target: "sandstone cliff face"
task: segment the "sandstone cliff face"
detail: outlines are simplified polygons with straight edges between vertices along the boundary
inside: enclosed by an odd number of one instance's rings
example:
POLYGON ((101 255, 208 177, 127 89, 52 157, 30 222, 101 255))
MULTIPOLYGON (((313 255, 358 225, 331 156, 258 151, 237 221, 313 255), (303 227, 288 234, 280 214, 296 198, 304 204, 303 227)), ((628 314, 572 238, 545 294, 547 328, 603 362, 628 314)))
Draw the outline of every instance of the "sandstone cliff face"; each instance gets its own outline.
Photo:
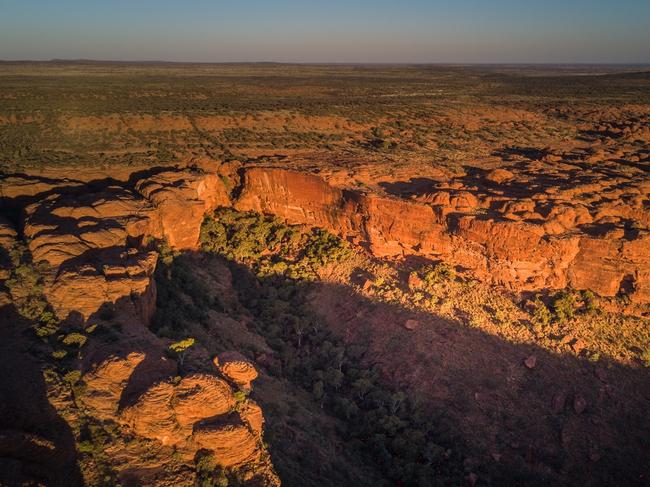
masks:
MULTIPOLYGON (((216 462, 226 467, 251 466, 263 476, 250 480, 265 486, 279 483, 261 441, 264 419, 260 406, 235 394, 236 390, 249 391, 257 374, 254 365, 234 351, 218 355, 211 370, 197 370, 175 381, 176 363, 163 355, 167 344, 145 328, 155 311, 156 289, 153 277, 158 254, 149 248, 149 240, 165 238, 173 249, 196 249, 203 215, 221 205, 273 214, 292 222, 323 227, 363 246, 379 258, 415 255, 444 260, 470 270, 480 278, 517 291, 562 288, 590 289, 604 296, 614 296, 622 290, 637 303, 650 303, 650 232, 644 229, 650 220, 647 204, 650 184, 615 181, 609 186, 578 185, 522 198, 499 188, 513 183, 514 174, 495 170, 484 177, 490 191, 455 182, 443 182, 410 199, 337 188, 317 176, 275 168, 252 168, 245 171, 237 200, 231 203, 224 183, 217 175, 177 170, 158 173, 127 184, 102 186, 38 180, 30 187, 29 179, 16 176, 3 181, 2 196, 29 203, 22 210, 21 230, 34 262, 44 264, 44 294, 60 319, 75 324, 89 323, 107 305, 112 306, 124 325, 118 345, 87 346, 82 368, 85 390, 79 401, 95 419, 114 422, 136 436, 172 450, 188 463, 199 450, 209 450, 216 462), (583 195, 601 192, 604 199, 590 203, 583 195)), ((1 286, 12 269, 10 253, 20 235, 9 221, 0 217, 0 304, 9 301, 1 286)), ((5 446, 12 439, 0 438, 5 446)))
MULTIPOLYGON (((474 186, 443 182, 410 200, 336 188, 317 176, 282 169, 258 167, 245 170, 239 197, 232 204, 223 181, 215 175, 188 171, 165 171, 135 182, 135 191, 113 185, 93 193, 76 191, 77 185, 58 195, 51 181, 45 187, 51 195, 27 207, 24 231, 35 260, 49 262, 57 275, 48 291, 60 314, 68 313, 65 296, 74 297, 76 309, 85 317, 95 311, 91 303, 104 296, 106 302, 128 294, 144 296, 137 311, 147 321, 156 292, 148 283, 156 263, 140 244, 144 237, 165 238, 173 249, 196 249, 203 215, 217 207, 234 204, 235 208, 274 214, 290 222, 324 227, 368 248, 377 257, 397 257, 411 254, 442 259, 471 270, 476 276, 516 291, 564 288, 590 289, 604 296, 614 296, 623 288, 636 303, 649 302, 647 230, 628 230, 631 221, 643 226, 650 222, 650 212, 645 208, 650 189, 642 180, 635 186, 615 179, 606 188, 594 183, 561 188, 545 188, 546 193, 512 197, 500 188, 517 187, 512 172, 501 170, 486 173, 483 193, 474 186), (601 190, 603 199, 588 206, 580 196, 601 190), (89 287, 95 289, 96 296, 82 296, 89 287)), ((16 196, 38 194, 45 182, 35 181, 36 190, 23 181, 12 180, 2 192, 16 196)))
MULTIPOLYGON (((153 335, 147 328, 155 310, 156 290, 153 274, 157 264, 157 253, 149 248, 149 240, 165 238, 174 250, 197 248, 201 223, 205 212, 230 203, 223 182, 215 175, 184 171, 166 171, 136 182, 133 189, 123 186, 87 187, 67 184, 30 187, 26 178, 13 178, 11 187, 3 186, 3 194, 34 200, 23 209, 22 231, 32 259, 44 272, 43 293, 59 318, 68 326, 79 327, 93 322, 107 305, 120 323, 119 340, 91 339, 85 347, 81 368, 84 390, 76 394, 76 407, 70 404, 69 394, 54 401, 68 422, 78 421, 73 412, 79 406, 95 420, 118 424, 125 433, 154 442, 169 451, 160 457, 169 459, 174 452, 179 460, 192 465, 198 450, 208 452, 221 467, 245 467, 244 481, 256 485, 280 485, 262 441, 263 414, 254 401, 234 395, 240 387, 248 391, 257 373, 253 365, 234 352, 225 355, 226 368, 193 372, 176 380, 177 364, 164 353, 169 343, 153 335)), ((126 449, 115 444, 113 454, 130 459, 116 464, 119 474, 147 485, 167 485, 174 476, 155 474, 163 465, 141 465, 126 449)), ((19 236, 10 222, 0 218, 0 284, 11 275, 12 265, 9 255, 19 236)), ((0 304, 7 304, 11 298, 7 294, 0 304)))
MULTIPOLYGON (((468 269, 481 278, 517 291, 555 289, 571 286, 577 289, 589 289, 604 296, 614 296, 623 289, 634 302, 648 303, 647 276, 650 268, 645 244, 649 234, 647 230, 626 231, 631 221, 644 225, 650 214, 644 203, 648 197, 648 188, 641 182, 635 187, 627 181, 614 181, 609 189, 597 184, 570 187, 560 191, 549 187, 547 196, 508 198, 502 190, 496 189, 478 197, 461 185, 440 183, 438 189, 410 200, 381 196, 334 188, 318 177, 275 168, 254 168, 246 171, 240 198, 235 203, 236 208, 274 214, 291 222, 320 226, 364 245, 377 257, 399 256, 411 254, 443 259, 468 269), (575 201, 576 196, 602 191, 605 198, 589 207, 575 201), (602 228, 612 228, 605 234, 594 236, 602 228)), ((512 172, 494 171, 486 176, 487 183, 497 186, 505 182, 512 184, 512 172)))
POLYGON ((335 188, 317 176, 283 169, 258 167, 245 170, 238 198, 232 203, 222 179, 214 174, 186 171, 166 171, 135 181, 134 190, 112 185, 94 193, 61 183, 65 191, 57 192, 53 182, 36 181, 37 190, 19 178, 12 178, 2 191, 15 196, 41 194, 44 187, 50 195, 25 208, 24 232, 35 260, 48 262, 55 270, 48 292, 59 313, 65 316, 73 308, 66 303, 66 295, 75 301, 74 306, 85 318, 94 311, 92 302, 113 300, 120 295, 142 295, 138 311, 147 322, 155 292, 149 283, 156 261, 142 246, 144 237, 165 238, 173 249, 196 249, 203 215, 214 208, 234 204, 235 208, 274 214, 290 222, 323 227, 367 248, 377 257, 397 257, 410 254, 442 259, 463 267, 484 279, 516 291, 564 288, 590 289, 604 296, 614 296, 623 289, 636 303, 649 302, 647 230, 630 228, 635 222, 643 228, 650 220, 650 211, 646 209, 650 188, 643 180, 635 184, 614 178, 605 185, 596 183, 540 188, 537 194, 526 194, 513 173, 501 169, 484 175, 484 188, 446 181, 408 199, 335 188), (584 196, 598 193, 601 198, 591 202, 584 196), (83 295, 91 287, 95 296, 83 295))
POLYGON ((142 194, 157 210, 160 234, 166 237, 170 247, 178 249, 195 249, 198 244, 201 223, 206 212, 213 210, 219 206, 228 206, 230 202, 224 183, 214 174, 196 174, 189 172, 167 171, 136 182, 136 190, 142 194))

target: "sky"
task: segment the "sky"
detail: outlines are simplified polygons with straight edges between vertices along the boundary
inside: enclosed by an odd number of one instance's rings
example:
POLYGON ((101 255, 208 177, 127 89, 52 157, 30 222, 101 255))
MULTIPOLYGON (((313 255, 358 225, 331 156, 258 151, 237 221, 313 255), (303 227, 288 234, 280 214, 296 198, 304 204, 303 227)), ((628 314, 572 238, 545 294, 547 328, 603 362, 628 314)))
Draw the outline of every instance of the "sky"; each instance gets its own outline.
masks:
POLYGON ((20 0, 14 1, 0 0, 0 60, 88 59, 137 61, 152 60, 206 62, 259 62, 446 63, 650 63, 650 0, 405 0, 343 1, 277 0, 273 1, 221 0, 20 0))

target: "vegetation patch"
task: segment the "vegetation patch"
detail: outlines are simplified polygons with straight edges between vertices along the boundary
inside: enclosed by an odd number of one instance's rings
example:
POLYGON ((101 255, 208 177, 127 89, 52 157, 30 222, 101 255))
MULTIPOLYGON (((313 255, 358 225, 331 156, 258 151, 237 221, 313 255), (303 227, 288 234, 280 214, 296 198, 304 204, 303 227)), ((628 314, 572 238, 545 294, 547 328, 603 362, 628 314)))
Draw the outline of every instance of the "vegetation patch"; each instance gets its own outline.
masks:
POLYGON ((320 407, 343 422, 345 429, 340 432, 350 448, 354 449, 366 461, 371 461, 390 481, 413 485, 457 485, 462 476, 461 458, 457 450, 450 448, 450 438, 443 439, 427 414, 411 401, 405 392, 388 386, 370 366, 364 365, 364 349, 346 347, 339 338, 332 334, 306 304, 309 283, 318 278, 320 269, 334 262, 343 266, 356 259, 355 253, 345 242, 323 230, 291 227, 273 218, 251 213, 239 213, 232 210, 223 210, 205 220, 201 237, 202 247, 205 251, 220 255, 230 260, 235 285, 241 302, 254 318, 251 327, 265 339, 280 359, 278 366, 270 370, 272 374, 289 380, 307 392, 320 407))

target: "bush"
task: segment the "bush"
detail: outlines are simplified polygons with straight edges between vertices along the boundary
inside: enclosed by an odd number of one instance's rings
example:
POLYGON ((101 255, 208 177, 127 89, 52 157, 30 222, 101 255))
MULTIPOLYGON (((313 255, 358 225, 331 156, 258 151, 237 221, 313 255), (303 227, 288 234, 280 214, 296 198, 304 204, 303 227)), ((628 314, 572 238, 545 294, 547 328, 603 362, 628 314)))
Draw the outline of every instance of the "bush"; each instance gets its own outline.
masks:
POLYGON ((12 270, 9 278, 5 282, 18 311, 22 316, 36 323, 35 329, 38 336, 45 337, 52 335, 58 330, 58 322, 55 316, 43 294, 43 284, 39 269, 29 259, 28 251, 19 247, 12 255, 12 260, 15 266, 12 270))
POLYGON ((427 266, 422 270, 423 279, 427 286, 429 287, 439 283, 443 283, 455 279, 456 275, 454 267, 449 264, 444 262, 440 262, 434 266, 433 265, 427 266))
POLYGON ((556 318, 560 323, 564 323, 573 318, 576 310, 576 302, 574 294, 569 291, 563 291, 558 293, 554 296, 552 305, 556 318))
POLYGON ((65 336, 62 341, 64 345, 71 346, 75 346, 80 349, 86 342, 88 338, 84 335, 79 333, 73 332, 65 336))
POLYGON ((582 292, 582 298, 584 305, 584 310, 586 314, 590 315, 594 315, 600 311, 597 299, 594 293, 590 289, 582 292))
POLYGON ((54 350, 51 354, 52 357, 56 359, 62 359, 66 357, 68 352, 65 350, 54 350))
POLYGON ((552 313, 544 303, 538 296, 533 303, 534 310, 533 311, 533 317, 535 321, 539 324, 546 326, 550 324, 552 317, 552 313))
POLYGON ((195 485, 197 487, 228 487, 229 483, 228 477, 225 471, 217 465, 212 454, 206 451, 200 451, 195 461, 195 468, 196 472, 195 485))

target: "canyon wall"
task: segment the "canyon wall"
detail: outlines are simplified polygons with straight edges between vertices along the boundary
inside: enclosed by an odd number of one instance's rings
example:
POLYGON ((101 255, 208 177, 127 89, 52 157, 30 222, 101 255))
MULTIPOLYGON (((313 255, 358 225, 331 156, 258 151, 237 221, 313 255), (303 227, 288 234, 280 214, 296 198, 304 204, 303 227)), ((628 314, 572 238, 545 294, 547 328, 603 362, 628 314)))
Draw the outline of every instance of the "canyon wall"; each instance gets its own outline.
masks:
MULTIPOLYGON (((603 296, 614 296, 623 291, 636 303, 650 303, 650 232, 642 229, 629 229, 619 224, 620 204, 612 204, 610 208, 600 208, 594 216, 580 204, 554 203, 550 201, 520 201, 517 209, 511 201, 501 205, 505 211, 485 211, 473 194, 463 190, 446 189, 427 195, 422 202, 335 188, 316 176, 272 168, 252 168, 245 172, 240 196, 234 203, 236 208, 274 214, 291 222, 321 226, 367 248, 377 257, 396 257, 406 255, 417 255, 447 261, 470 271, 479 278, 516 291, 530 291, 571 287, 582 290, 591 290, 603 296), (517 218, 517 213, 534 213, 534 218, 517 218), (545 216, 535 209, 545 206, 545 216)), ((624 206, 623 216, 645 221, 649 213, 642 197, 636 199, 636 207, 624 206)))
MULTIPOLYGON (((254 466, 256 486, 278 484, 261 439, 264 415, 253 401, 234 411, 235 390, 249 391, 255 368, 236 354, 227 355, 210 370, 195 371, 179 381, 172 380, 175 365, 163 355, 168 343, 147 329, 156 308, 156 284, 153 276, 159 256, 152 243, 163 238, 173 250, 197 250, 200 230, 204 215, 221 206, 272 214, 295 224, 312 225, 328 229, 381 258, 398 258, 411 255, 443 260, 463 268, 479 278, 514 291, 531 291, 566 288, 591 290, 605 297, 623 294, 636 304, 650 303, 650 234, 647 230, 650 184, 618 186, 617 193, 600 188, 607 201, 595 208, 575 200, 573 192, 540 198, 506 197, 497 189, 488 196, 480 188, 444 183, 410 199, 335 187, 315 175, 274 168, 257 167, 219 177, 215 172, 171 169, 118 181, 96 183, 71 180, 57 180, 18 175, 5 178, 0 186, 0 205, 13 219, 0 218, 0 304, 5 305, 22 297, 8 294, 3 285, 16 272, 14 254, 21 245, 26 247, 43 278, 43 294, 65 326, 86 327, 108 311, 120 320, 119 341, 89 341, 81 365, 86 391, 79 400, 94 417, 111 420, 139 436, 173 449, 180 458, 190 462, 199 450, 208 449, 223 466, 254 466)), ((505 171, 488 175, 493 190, 512 177, 505 171)))
MULTIPOLYGON (((264 419, 261 407, 241 394, 251 391, 251 381, 257 376, 254 366, 240 355, 235 362, 226 354, 221 361, 200 360, 180 378, 177 364, 166 352, 171 340, 158 337, 148 329, 156 308, 156 282, 153 275, 159 259, 152 242, 163 238, 176 250, 196 250, 203 214, 229 202, 223 182, 215 175, 183 171, 166 171, 138 181, 132 186, 117 183, 98 185, 51 181, 30 187, 29 178, 13 178, 3 182, 2 197, 28 198, 31 202, 22 208, 19 229, 0 216, 0 309, 3 314, 28 302, 24 293, 38 293, 41 287, 43 295, 61 322, 56 333, 84 333, 83 351, 74 361, 84 387, 72 397, 64 380, 50 378, 48 397, 58 414, 72 427, 87 418, 120 426, 125 435, 141 439, 123 446, 118 442, 110 446, 120 481, 135 485, 195 485, 184 464, 193 464, 197 456, 207 452, 221 467, 238 469, 242 485, 271 486, 280 485, 262 438, 264 419), (19 280, 29 272, 16 256, 27 252, 38 269, 43 284, 32 283, 29 290, 11 283, 8 279, 19 280), (159 456, 137 448, 148 448, 147 442, 155 443, 159 456), (105 323, 102 334, 92 334, 98 323, 105 323)), ((57 471, 56 458, 29 453, 33 443, 47 441, 21 432, 21 441, 7 448, 6 455, 44 464, 52 463, 53 472, 57 471)), ((208 354, 199 343, 194 348, 199 357, 208 354)), ((5 433, 0 423, 0 437, 5 433)))
MULTIPOLYGON (((406 199, 335 187, 314 175, 277 168, 257 167, 244 170, 233 200, 222 178, 208 171, 168 170, 141 177, 135 181, 96 188, 80 183, 35 180, 32 186, 26 177, 6 178, 1 189, 6 201, 30 198, 22 213, 22 230, 34 260, 48 263, 46 294, 60 317, 73 312, 86 319, 104 302, 115 302, 120 296, 140 296, 133 300, 134 310, 146 324, 153 312, 156 292, 152 278, 157 256, 147 245, 148 240, 164 238, 175 249, 198 249, 201 222, 205 214, 220 206, 273 214, 292 223, 323 227, 363 247, 380 259, 413 255, 443 260, 467 270, 481 279, 514 291, 533 291, 571 287, 611 297, 623 292, 635 303, 650 303, 650 233, 643 228, 650 212, 645 207, 650 186, 640 184, 630 202, 622 200, 594 210, 566 199, 518 199, 502 201, 494 198, 487 206, 480 191, 443 187, 416 198, 406 199), (638 227, 630 227, 629 222, 639 221, 638 227)), ((488 177, 493 185, 509 177, 493 173, 488 177)))

